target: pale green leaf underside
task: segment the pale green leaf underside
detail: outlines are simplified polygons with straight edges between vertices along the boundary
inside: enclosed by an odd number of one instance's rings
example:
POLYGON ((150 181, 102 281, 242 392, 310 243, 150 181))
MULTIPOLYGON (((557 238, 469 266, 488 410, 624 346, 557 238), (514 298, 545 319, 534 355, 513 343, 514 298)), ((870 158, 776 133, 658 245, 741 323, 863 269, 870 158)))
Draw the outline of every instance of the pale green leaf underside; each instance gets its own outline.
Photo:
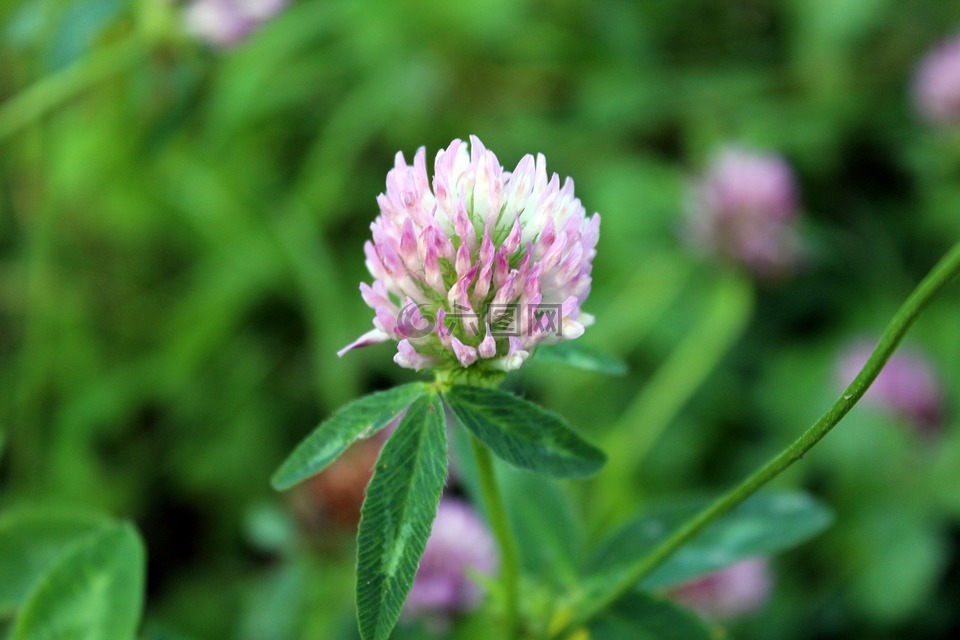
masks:
POLYGON ((606 459, 602 451, 580 438, 560 417, 534 404, 502 391, 457 384, 444 394, 445 399, 462 424, 499 457, 510 464, 557 477, 580 477, 594 474, 602 467, 606 459))
MULTIPOLYGON (((751 557, 771 555, 801 543, 823 531, 833 521, 830 511, 815 499, 805 494, 792 492, 762 493, 754 496, 709 526, 652 573, 642 583, 643 588, 660 589, 677 585, 751 557)), ((687 505, 649 512, 630 522, 604 544, 593 562, 593 583, 602 584, 647 553, 681 524, 698 511, 700 505, 687 505)))
POLYGON ((554 585, 571 587, 579 581, 579 570, 582 559, 582 531, 573 505, 554 479, 532 472, 518 469, 502 463, 498 465, 498 479, 501 484, 506 505, 518 546, 523 568, 531 574, 537 576, 554 585))
POLYGON ((358 534, 357 613, 361 636, 365 640, 384 640, 388 638, 399 617, 402 607, 411 587, 434 520, 447 472, 446 434, 442 404, 438 395, 431 392, 422 395, 411 405, 395 432, 386 443, 377 462, 374 475, 368 487, 358 534))
POLYGON ((692 613, 670 602, 649 594, 637 592, 628 594, 590 625, 590 640, 622 640, 628 638, 632 640, 711 640, 713 636, 709 628, 692 613))
POLYGON ((278 490, 287 489, 324 469, 357 440, 374 435, 402 413, 426 388, 420 383, 412 383, 369 395, 347 404, 322 423, 296 447, 271 478, 271 485, 278 490))
POLYGON ((136 531, 128 523, 107 526, 80 542, 46 575, 36 584, 16 619, 11 640, 130 640, 135 637, 143 604, 145 552, 136 531))

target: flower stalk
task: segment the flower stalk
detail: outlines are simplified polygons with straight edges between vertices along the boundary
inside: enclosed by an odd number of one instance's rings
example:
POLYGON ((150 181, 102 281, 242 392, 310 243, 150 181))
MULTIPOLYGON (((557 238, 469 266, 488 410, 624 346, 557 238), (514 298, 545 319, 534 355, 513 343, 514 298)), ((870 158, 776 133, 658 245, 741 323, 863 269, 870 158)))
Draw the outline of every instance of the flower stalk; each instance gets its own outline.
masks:
POLYGON ((740 504, 802 457, 837 425, 866 392, 915 320, 935 297, 960 274, 960 243, 957 243, 921 282, 893 317, 868 360, 856 377, 822 417, 794 442, 739 484, 709 505, 685 523, 623 573, 623 577, 582 606, 571 622, 554 634, 552 638, 566 638, 627 593, 702 530, 740 504))
POLYGON ((737 275, 732 274, 717 281, 703 316, 640 391, 624 413, 623 417, 607 434, 603 448, 610 456, 605 471, 597 478, 600 489, 595 511, 605 524, 623 508, 631 506, 616 488, 628 484, 636 464, 640 464, 663 433, 712 371, 742 335, 752 315, 754 304, 754 294, 749 282, 737 275))
POLYGON ((519 556, 514 536, 511 529, 502 495, 496 479, 492 456, 487 446, 470 436, 482 497, 489 521, 500 550, 500 572, 505 602, 506 633, 504 637, 508 640, 517 637, 519 626, 518 604, 519 598, 519 556))

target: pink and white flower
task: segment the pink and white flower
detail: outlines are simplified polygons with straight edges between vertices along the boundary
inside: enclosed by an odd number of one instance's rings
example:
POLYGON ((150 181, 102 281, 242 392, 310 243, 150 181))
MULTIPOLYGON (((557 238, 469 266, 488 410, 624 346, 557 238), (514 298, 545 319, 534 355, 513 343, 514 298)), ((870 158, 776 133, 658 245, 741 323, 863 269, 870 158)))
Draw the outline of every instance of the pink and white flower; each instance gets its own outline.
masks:
POLYGON ((437 515, 412 587, 405 605, 405 613, 414 616, 434 616, 442 619, 475 608, 480 602, 483 592, 475 577, 490 576, 497 570, 498 560, 495 544, 485 524, 468 504, 454 498, 443 498, 439 504, 437 515))
POLYGON ((671 592, 671 597, 695 611, 704 618, 718 620, 737 617, 753 612, 765 604, 772 590, 773 578, 767 558, 758 557, 744 560, 679 587, 671 592))
POLYGON ((960 33, 935 47, 921 62, 915 77, 913 90, 915 103, 921 115, 928 121, 934 124, 949 126, 960 126, 960 33))
POLYGON ((189 32, 216 47, 227 47, 239 44, 264 23, 272 18, 287 6, 287 0, 193 0, 184 11, 184 21, 189 32))
MULTIPOLYGON (((945 395, 938 376, 928 359, 918 351, 902 350, 892 355, 863 397, 864 403, 886 411, 906 420, 921 432, 934 433, 942 426, 946 408, 945 395)), ((852 344, 840 354, 837 362, 836 373, 838 384, 844 386, 850 383, 866 363, 874 348, 869 341, 861 340, 852 344)))
POLYGON ((432 181, 428 178, 425 148, 420 148, 409 166, 400 152, 386 178, 387 190, 378 197, 380 213, 371 226, 373 239, 365 244, 366 264, 375 281, 359 286, 364 300, 374 311, 374 328, 338 353, 386 340, 398 342, 397 365, 418 370, 430 367, 478 367, 509 371, 519 367, 539 344, 579 338, 593 318, 580 310, 589 293, 600 220, 598 213, 588 217, 568 177, 562 184, 557 174, 548 177, 544 155, 526 155, 512 172, 504 170, 496 156, 473 135, 468 144, 456 139, 436 156, 432 181))
POLYGON ((714 157, 704 175, 693 184, 687 228, 688 239, 698 249, 716 258, 740 265, 760 278, 775 278, 783 275, 795 266, 801 255, 801 244, 796 228, 798 205, 797 185, 790 167, 782 157, 736 147, 727 147, 714 157))

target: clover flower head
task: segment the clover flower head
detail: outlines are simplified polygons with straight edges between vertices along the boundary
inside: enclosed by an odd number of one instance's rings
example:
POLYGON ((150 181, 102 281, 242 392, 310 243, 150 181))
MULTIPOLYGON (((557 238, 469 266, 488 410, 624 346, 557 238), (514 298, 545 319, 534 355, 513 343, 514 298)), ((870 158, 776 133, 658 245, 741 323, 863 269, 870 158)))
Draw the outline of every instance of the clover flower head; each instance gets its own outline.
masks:
MULTIPOLYGON (((863 397, 864 402, 905 419, 922 432, 933 432, 941 425, 945 411, 944 392, 935 371, 927 358, 917 351, 902 350, 892 355, 863 397)), ((866 363, 873 350, 872 345, 866 340, 855 342, 842 352, 837 363, 837 379, 841 385, 849 384, 866 363)))
POLYGON ((674 599, 695 611, 704 618, 717 620, 737 617, 753 612, 765 604, 772 589, 773 580, 769 562, 766 558, 751 558, 737 563, 681 586, 673 591, 671 595, 674 599))
POLYGON ((776 155, 757 152, 737 147, 726 147, 714 157, 707 170, 693 185, 690 201, 687 231, 688 240, 698 249, 717 258, 740 265, 761 278, 775 278, 783 275, 796 265, 801 255, 799 237, 795 227, 798 207, 797 187, 792 170, 784 159, 776 155))
POLYGON ((277 14, 287 5, 287 0, 193 0, 184 11, 184 20, 188 31, 212 45, 221 48, 237 45, 264 23, 277 14))
POLYGON ((927 121, 935 124, 953 126, 960 125, 960 33, 936 46, 921 62, 916 72, 913 89, 914 101, 919 112, 927 121))
POLYGON ((404 368, 472 368, 506 371, 518 368, 539 344, 578 338, 593 319, 580 309, 590 290, 592 265, 599 233, 600 215, 587 216, 569 177, 562 184, 557 174, 548 177, 544 155, 523 157, 513 171, 505 171, 494 153, 486 149, 479 139, 472 135, 468 144, 456 139, 436 156, 432 181, 428 178, 425 148, 419 148, 410 166, 399 152, 386 180, 387 191, 378 197, 380 213, 371 226, 373 239, 365 244, 366 263, 374 281, 359 287, 364 300, 375 312, 374 329, 340 351, 341 355, 353 348, 386 341, 398 341, 395 362, 404 368))
POLYGON ((443 498, 439 504, 437 515, 411 590, 405 605, 405 613, 414 616, 432 616, 443 618, 475 608, 481 600, 482 592, 471 573, 489 576, 495 572, 498 564, 495 544, 484 523, 467 503, 454 498, 443 498))

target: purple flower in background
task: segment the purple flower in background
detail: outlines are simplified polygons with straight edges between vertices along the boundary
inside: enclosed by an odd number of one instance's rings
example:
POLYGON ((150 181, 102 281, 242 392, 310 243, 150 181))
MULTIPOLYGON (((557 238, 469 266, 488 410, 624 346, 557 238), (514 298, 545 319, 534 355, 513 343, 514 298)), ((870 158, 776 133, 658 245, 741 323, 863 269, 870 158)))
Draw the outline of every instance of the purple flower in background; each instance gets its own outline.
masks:
POLYGON ((468 145, 457 139, 436 155, 432 184, 428 176, 425 149, 419 148, 410 166, 398 152, 394 168, 387 173, 387 192, 378 197, 380 214, 371 226, 373 239, 365 244, 366 264, 375 281, 359 286, 364 300, 375 312, 374 328, 338 353, 380 342, 398 341, 397 365, 414 369, 445 366, 456 369, 476 366, 507 371, 519 368, 538 344, 578 338, 593 319, 580 309, 590 290, 592 262, 599 233, 599 214, 588 218, 569 177, 562 184, 557 173, 548 178, 544 155, 526 155, 512 172, 505 171, 497 158, 473 135, 468 145))
POLYGON ((960 125, 960 34, 943 42, 933 49, 921 62, 917 71, 914 84, 914 100, 922 116, 931 123, 946 125, 960 125))
POLYGON ((214 46, 226 47, 238 44, 262 24, 280 12, 287 4, 287 0, 192 0, 184 11, 184 19, 188 31, 214 46))
POLYGON ((447 619, 450 615, 475 608, 481 600, 482 590, 470 574, 492 575, 496 570, 498 562, 496 548, 485 524, 468 504, 454 498, 444 498, 440 502, 436 518, 411 590, 405 605, 405 613, 416 616, 433 616, 439 620, 447 619))
MULTIPOLYGON (((932 431, 941 425, 944 415, 944 395, 935 372, 928 360, 919 353, 901 350, 892 355, 863 398, 865 402, 906 419, 922 430, 932 431)), ((866 341, 859 341, 844 351, 838 360, 837 377, 841 385, 849 384, 867 361, 873 350, 873 345, 866 341)))
POLYGON ((708 619, 722 619, 740 616, 756 610, 765 604, 771 591, 773 580, 768 560, 764 558, 753 558, 740 562, 681 586, 671 592, 671 597, 708 619))
POLYGON ((778 156, 729 146, 715 156, 704 175, 694 184, 687 227, 687 235, 692 244, 704 252, 745 267, 759 277, 774 278, 788 272, 800 260, 801 244, 795 227, 798 207, 797 188, 793 173, 785 160, 778 156))

